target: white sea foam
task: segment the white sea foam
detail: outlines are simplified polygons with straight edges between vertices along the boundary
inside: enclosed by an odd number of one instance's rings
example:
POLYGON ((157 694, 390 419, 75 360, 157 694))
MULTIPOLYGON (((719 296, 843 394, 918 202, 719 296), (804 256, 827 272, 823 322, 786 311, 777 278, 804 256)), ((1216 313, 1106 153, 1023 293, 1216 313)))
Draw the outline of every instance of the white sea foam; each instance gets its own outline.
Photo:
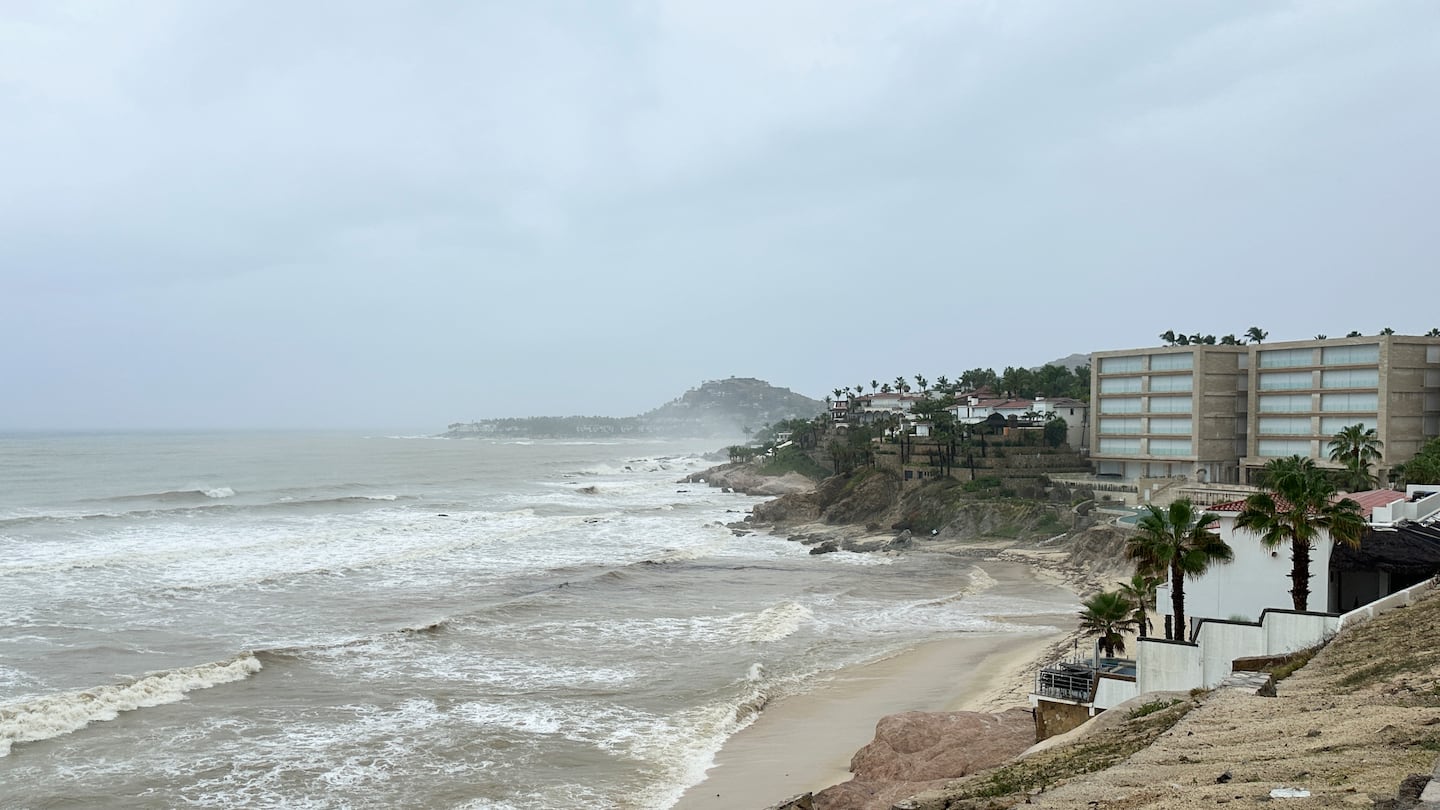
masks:
POLYGON ((235 492, 231 487, 223 487, 205 488, 200 490, 206 497, 214 499, 221 499, 235 496, 235 492))
POLYGON ((745 621, 742 632, 747 639, 758 642, 772 642, 781 640, 797 632, 804 623, 812 619, 813 613, 810 608, 795 602, 786 603, 768 608, 745 621))
POLYGON ((247 653, 231 660, 154 673, 124 683, 38 697, 0 705, 0 756, 8 755, 12 744, 53 738, 79 730, 94 722, 113 720, 121 712, 181 701, 188 692, 241 680, 261 670, 261 664, 254 656, 247 653))

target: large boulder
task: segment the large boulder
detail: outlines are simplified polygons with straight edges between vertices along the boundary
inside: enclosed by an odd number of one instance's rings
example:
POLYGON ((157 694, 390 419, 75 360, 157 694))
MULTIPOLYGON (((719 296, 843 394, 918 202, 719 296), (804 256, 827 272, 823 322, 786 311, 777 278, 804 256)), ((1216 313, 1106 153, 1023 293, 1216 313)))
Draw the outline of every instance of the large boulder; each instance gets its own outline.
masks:
POLYGON ((908 712, 886 716, 878 723, 875 740, 856 753, 851 762, 852 780, 815 794, 815 810, 887 810, 896 802, 916 793, 943 785, 946 781, 1009 761, 1034 743, 1034 721, 1028 709, 1012 709, 996 714, 969 712, 908 712))

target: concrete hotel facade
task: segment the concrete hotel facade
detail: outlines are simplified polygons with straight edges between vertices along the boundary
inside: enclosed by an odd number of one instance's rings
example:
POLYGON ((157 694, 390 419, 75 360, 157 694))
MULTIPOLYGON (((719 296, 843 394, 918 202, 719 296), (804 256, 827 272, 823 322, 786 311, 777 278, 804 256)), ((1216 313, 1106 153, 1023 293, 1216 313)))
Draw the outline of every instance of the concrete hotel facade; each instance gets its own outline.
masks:
POLYGON ((1382 477, 1395 465, 1411 458, 1425 441, 1440 435, 1440 338, 1386 335, 1237 346, 1192 345, 1093 353, 1091 455, 1097 473, 1129 480, 1144 477, 1182 476, 1198 482, 1252 483, 1255 472, 1272 458, 1299 454, 1328 467, 1328 442, 1341 427, 1359 423, 1376 430, 1383 447, 1378 471, 1382 477))

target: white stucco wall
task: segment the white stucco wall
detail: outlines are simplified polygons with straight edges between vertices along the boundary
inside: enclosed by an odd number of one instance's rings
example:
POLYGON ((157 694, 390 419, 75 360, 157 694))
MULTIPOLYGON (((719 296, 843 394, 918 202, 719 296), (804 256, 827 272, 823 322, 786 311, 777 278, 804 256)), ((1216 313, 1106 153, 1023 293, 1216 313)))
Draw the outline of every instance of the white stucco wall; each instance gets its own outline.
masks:
POLYGON ((1107 677, 1102 675, 1098 680, 1093 706, 1098 709, 1108 709, 1140 694, 1136 681, 1107 677))
MULTIPOLYGON (((1229 563, 1214 565, 1201 577, 1185 580, 1185 613, 1190 620, 1205 618, 1228 619, 1242 617, 1248 621, 1257 621, 1266 608, 1293 609, 1289 574, 1293 564, 1288 544, 1268 550, 1254 533, 1234 528, 1235 514, 1221 516, 1217 531, 1232 549, 1235 558, 1229 563)), ((1327 534, 1322 533, 1311 552, 1311 592, 1308 603, 1309 610, 1324 611, 1329 607, 1329 563, 1332 545, 1327 534)), ((1168 581, 1158 588, 1157 607, 1161 617, 1156 624, 1163 623, 1163 616, 1171 614, 1171 593, 1168 581)))
POLYGON ((1201 682, 1201 658, 1199 648, 1193 645, 1150 639, 1141 639, 1137 644, 1137 687, 1140 693, 1161 690, 1185 691, 1195 687, 1201 682))

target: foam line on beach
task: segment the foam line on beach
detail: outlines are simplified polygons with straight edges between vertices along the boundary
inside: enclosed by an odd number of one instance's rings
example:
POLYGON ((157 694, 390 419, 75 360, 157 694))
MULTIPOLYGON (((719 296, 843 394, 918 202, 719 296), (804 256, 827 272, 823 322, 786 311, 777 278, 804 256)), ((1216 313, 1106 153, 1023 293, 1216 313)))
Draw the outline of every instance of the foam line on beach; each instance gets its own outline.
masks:
POLYGON ((262 664, 253 654, 247 653, 228 660, 148 674, 126 682, 31 698, 0 706, 0 756, 7 756, 13 744, 49 739, 78 731, 95 722, 113 720, 122 712, 177 702, 184 699, 189 692, 245 679, 262 669, 262 664))

